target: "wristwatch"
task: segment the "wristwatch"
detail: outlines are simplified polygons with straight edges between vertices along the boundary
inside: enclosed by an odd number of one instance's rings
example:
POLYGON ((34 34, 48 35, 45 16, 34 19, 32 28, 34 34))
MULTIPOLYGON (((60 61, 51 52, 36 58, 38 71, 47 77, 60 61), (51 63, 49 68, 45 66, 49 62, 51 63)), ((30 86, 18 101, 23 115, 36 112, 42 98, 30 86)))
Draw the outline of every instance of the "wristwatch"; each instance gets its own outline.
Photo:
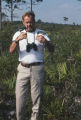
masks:
POLYGON ((15 40, 14 42, 17 44, 19 42, 15 40))

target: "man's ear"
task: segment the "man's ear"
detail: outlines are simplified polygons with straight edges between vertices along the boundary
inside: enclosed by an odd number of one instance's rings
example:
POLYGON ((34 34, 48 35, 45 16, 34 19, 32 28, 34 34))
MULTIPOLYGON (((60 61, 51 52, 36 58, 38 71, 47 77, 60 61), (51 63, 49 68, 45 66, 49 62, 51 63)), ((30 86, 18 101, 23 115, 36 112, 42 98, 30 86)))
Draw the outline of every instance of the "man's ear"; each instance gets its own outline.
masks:
POLYGON ((24 26, 24 21, 22 21, 22 22, 24 26))

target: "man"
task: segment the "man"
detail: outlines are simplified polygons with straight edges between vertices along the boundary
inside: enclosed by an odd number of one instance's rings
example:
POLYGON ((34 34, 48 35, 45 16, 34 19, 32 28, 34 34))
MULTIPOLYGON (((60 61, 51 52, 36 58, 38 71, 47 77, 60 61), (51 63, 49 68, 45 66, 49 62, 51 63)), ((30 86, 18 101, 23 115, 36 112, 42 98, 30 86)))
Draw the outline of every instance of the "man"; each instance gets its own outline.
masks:
POLYGON ((31 89, 30 92, 31 90, 32 107, 32 112, 30 120, 37 120, 38 114, 39 113, 40 99, 42 91, 43 84, 44 78, 44 62, 43 58, 44 54, 44 46, 46 46, 50 52, 53 52, 53 47, 47 34, 43 31, 35 28, 35 14, 32 12, 26 12, 22 17, 23 23, 25 27, 25 28, 20 30, 15 33, 13 37, 12 44, 10 46, 10 53, 13 53, 17 46, 18 44, 19 48, 19 62, 20 62, 17 69, 18 71, 16 86, 16 110, 17 120, 25 120, 24 116, 26 103, 27 97, 28 99, 29 88, 31 89))

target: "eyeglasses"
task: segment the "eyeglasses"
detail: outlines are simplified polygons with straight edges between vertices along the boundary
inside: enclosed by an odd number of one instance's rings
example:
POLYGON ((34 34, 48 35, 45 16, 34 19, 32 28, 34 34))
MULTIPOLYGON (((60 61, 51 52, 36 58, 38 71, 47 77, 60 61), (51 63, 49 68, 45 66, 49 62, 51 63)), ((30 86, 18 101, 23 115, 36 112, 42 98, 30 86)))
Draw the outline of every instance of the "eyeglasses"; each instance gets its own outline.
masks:
POLYGON ((33 50, 37 51, 37 45, 33 42, 32 44, 28 43, 26 47, 26 51, 29 52, 30 52, 31 49, 35 49, 33 50))

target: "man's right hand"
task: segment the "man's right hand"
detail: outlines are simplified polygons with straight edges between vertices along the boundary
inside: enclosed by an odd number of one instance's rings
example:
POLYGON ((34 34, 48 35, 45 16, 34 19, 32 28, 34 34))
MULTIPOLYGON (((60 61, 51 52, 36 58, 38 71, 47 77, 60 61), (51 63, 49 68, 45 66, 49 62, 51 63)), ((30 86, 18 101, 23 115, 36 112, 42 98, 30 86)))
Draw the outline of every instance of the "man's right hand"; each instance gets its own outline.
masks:
POLYGON ((27 38, 27 33, 22 32, 16 39, 16 43, 17 42, 20 40, 27 38))

